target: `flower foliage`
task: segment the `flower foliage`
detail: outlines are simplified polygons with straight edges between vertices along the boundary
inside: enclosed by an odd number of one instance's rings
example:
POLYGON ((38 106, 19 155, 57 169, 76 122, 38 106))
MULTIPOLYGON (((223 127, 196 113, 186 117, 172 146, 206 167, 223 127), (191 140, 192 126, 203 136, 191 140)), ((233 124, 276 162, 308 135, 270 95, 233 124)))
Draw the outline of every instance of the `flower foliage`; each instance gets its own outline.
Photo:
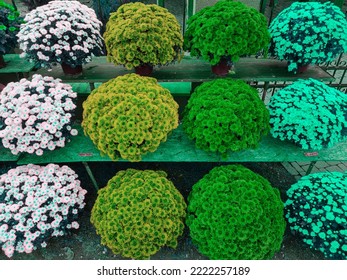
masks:
POLYGON ((323 173, 311 174, 303 177, 287 191, 288 199, 285 204, 286 217, 293 233, 299 235, 310 247, 320 251, 324 254, 326 258, 341 259, 347 259, 347 198, 347 173, 327 172, 323 173))
POLYGON ((217 2, 215 5, 206 7, 201 10, 191 17, 189 19, 187 23, 188 26, 184 36, 184 49, 190 52, 192 56, 202 57, 204 60, 209 61, 212 65, 216 65, 223 57, 233 61, 237 61, 240 56, 254 54, 263 49, 267 49, 270 41, 270 35, 267 28, 267 21, 264 15, 255 9, 247 6, 240 2, 235 2, 232 0, 223 0, 217 2))
POLYGON ((79 214, 85 206, 84 200, 86 192, 81 186, 76 173, 67 166, 59 166, 54 164, 50 164, 46 166, 30 165, 17 167, 0 176, 0 244, 6 256, 11 257, 15 251, 22 253, 30 253, 37 248, 47 246, 46 241, 53 236, 61 236, 67 233, 71 229, 80 227, 77 221, 79 214))
POLYGON ((45 150, 53 150, 59 147, 64 147, 71 135, 77 135, 77 130, 71 128, 71 119, 76 107, 75 102, 78 95, 71 90, 71 86, 66 84, 61 83, 61 80, 34 74, 31 80, 22 79, 18 82, 13 82, 8 84, 1 93, 0 98, 0 138, 4 147, 10 149, 13 154, 17 154, 21 152, 34 153, 41 156, 45 150))
POLYGON ((17 39, 16 35, 19 30, 20 24, 23 23, 23 19, 19 16, 19 12, 11 5, 8 4, 1 0, 0 1, 0 55, 4 55, 10 51, 15 47, 17 43, 17 39))
POLYGON ((154 152, 162 142, 166 141, 168 132, 169 133, 178 126, 178 105, 174 100, 168 89, 165 89, 158 84, 156 79, 148 77, 142 77, 136 74, 128 74, 111 80, 103 84, 92 92, 83 104, 83 119, 82 126, 85 132, 103 154, 107 154, 112 160, 116 160, 120 157, 132 161, 140 161, 142 155, 148 152, 154 152))
POLYGON ((101 23, 97 18, 94 11, 86 6, 77 1, 52 1, 45 5, 41 6, 29 12, 25 18, 26 23, 22 25, 18 35, 18 41, 23 52, 22 56, 38 63, 43 67, 50 67, 55 63, 65 63, 74 67, 91 61, 92 56, 101 55, 102 43, 102 38, 100 34, 101 23))
POLYGON ((148 5, 139 2, 122 5, 117 11, 111 14, 106 26, 106 31, 104 34, 108 60, 116 64, 124 65, 128 70, 143 64, 158 65, 164 65, 181 59, 182 53, 183 38, 181 34, 180 26, 174 15, 164 8, 154 4, 148 5))
POLYGON ((299 65, 318 64, 333 61, 339 54, 347 52, 347 20, 341 9, 331 2, 322 3, 316 2, 294 2, 291 6, 281 12, 271 23, 269 28, 272 39, 271 38, 270 54, 274 55, 282 60, 287 60, 289 64, 288 70, 296 72, 299 65))
POLYGON ((347 96, 342 92, 330 87, 319 81, 314 79, 308 79, 306 80, 300 80, 284 88, 271 97, 269 105, 271 130, 273 137, 283 140, 290 140, 305 149, 311 149, 320 150, 324 148, 331 147, 338 142, 347 139, 347 96))
POLYGON ((124 257, 138 259, 147 259, 158 251, 165 245, 176 249, 177 243, 177 238, 182 235, 184 227, 183 221, 186 215, 186 205, 182 196, 167 177, 166 173, 162 171, 155 171, 147 170, 143 171, 131 169, 118 172, 108 183, 106 187, 98 191, 98 196, 92 210, 91 220, 101 238, 102 244, 106 245, 116 254, 120 254, 124 257))
POLYGON ((270 129, 269 124, 269 113, 264 104, 259 97, 257 91, 243 81, 239 80, 225 79, 217 79, 212 81, 206 82, 197 87, 191 96, 184 111, 183 122, 183 127, 189 138, 195 140, 197 147, 207 151, 219 152, 225 154, 228 150, 237 151, 251 147, 256 147, 262 136, 268 133, 270 129))
POLYGON ((283 214, 284 205, 280 198, 278 189, 273 188, 265 178, 240 165, 217 166, 193 186, 188 198, 187 218, 186 223, 190 230, 190 236, 200 252, 212 259, 268 259, 273 257, 275 252, 280 249, 285 229, 285 222, 283 214))

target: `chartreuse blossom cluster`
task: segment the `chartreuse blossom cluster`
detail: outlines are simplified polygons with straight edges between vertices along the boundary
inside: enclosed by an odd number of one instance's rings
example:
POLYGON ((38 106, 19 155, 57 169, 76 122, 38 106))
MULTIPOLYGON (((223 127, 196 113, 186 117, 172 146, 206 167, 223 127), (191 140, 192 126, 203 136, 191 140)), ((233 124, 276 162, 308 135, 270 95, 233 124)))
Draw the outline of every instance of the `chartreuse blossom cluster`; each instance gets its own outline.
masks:
POLYGON ((270 53, 282 60, 288 60, 288 70, 296 73, 298 66, 303 65, 324 63, 333 61, 339 54, 347 52, 347 20, 345 15, 340 8, 331 2, 322 3, 316 2, 295 2, 289 7, 283 10, 271 23, 269 29, 271 36, 271 40, 270 53))
POLYGON ((71 128, 71 120, 76 107, 75 102, 78 95, 72 90, 70 85, 61 83, 62 80, 36 74, 30 80, 22 79, 18 82, 11 82, 2 91, 0 97, 0 138, 4 147, 10 149, 13 154, 17 154, 22 152, 35 153, 39 156, 43 154, 45 150, 53 150, 60 147, 64 147, 69 140, 71 136, 77 135, 77 130, 71 128))
POLYGON ((172 182, 167 179, 167 173, 160 171, 128 169, 124 171, 119 171, 108 183, 106 187, 99 190, 97 198, 92 210, 91 221, 94 225, 98 234, 100 235, 102 244, 108 246, 115 254, 119 254, 126 258, 141 259, 147 259, 152 255, 159 251, 161 247, 166 246, 176 248, 178 237, 182 235, 184 227, 184 221, 186 214, 186 204, 182 196, 174 186, 172 182))
POLYGON ((288 199, 285 204, 286 217, 292 232, 300 236, 310 247, 320 251, 329 259, 347 259, 347 174, 336 172, 326 172, 322 173, 311 174, 303 177, 287 191, 288 199))
POLYGON ((100 29, 102 24, 97 18, 94 10, 84 5, 77 1, 51 1, 46 5, 40 6, 26 14, 25 19, 26 23, 22 25, 18 34, 17 33, 19 45, 23 52, 22 57, 26 57, 44 67, 50 68, 54 63, 60 64, 64 63, 74 67, 91 61, 92 56, 96 56, 101 54, 102 44, 102 38, 100 34, 100 29))
POLYGON ((262 136, 267 134, 270 130, 269 123, 269 112, 258 95, 257 90, 248 85, 243 80, 223 79, 217 79, 212 81, 206 82, 197 87, 191 96, 184 111, 183 120, 183 127, 189 138, 195 140, 196 146, 204 150, 226 154, 228 150, 237 151, 252 147, 256 147, 262 136))
POLYGON ((186 223, 190 230, 190 235, 199 252, 207 256, 211 259, 269 259, 273 257, 275 252, 280 249, 285 229, 284 208, 278 189, 272 187, 266 179, 246 168, 240 165, 227 165, 213 168, 210 172, 194 185, 188 197, 188 203, 186 223))
POLYGON ((23 23, 23 19, 19 16, 19 12, 11 5, 6 3, 2 0, 0 0, 0 55, 4 55, 10 51, 15 47, 17 43, 17 39, 16 35, 19 30, 20 24, 23 23))
POLYGON ((86 135, 88 135, 103 155, 107 154, 112 160, 116 160, 120 157, 132 161, 140 161, 142 155, 150 152, 154 152, 162 142, 166 141, 168 132, 169 133, 178 126, 178 105, 174 100, 169 91, 158 84, 156 79, 148 77, 142 77, 136 74, 128 74, 111 80, 103 84, 92 92, 83 104, 83 119, 82 126, 86 135))
POLYGON ((347 96, 340 91, 328 86, 322 82, 314 79, 309 79, 305 80, 300 80, 282 89, 272 96, 269 103, 271 134, 276 138, 291 141, 305 149, 309 149, 320 150, 324 148, 331 147, 337 143, 347 138, 347 96))
POLYGON ((106 31, 104 34, 108 60, 118 65, 124 65, 128 70, 143 64, 156 65, 165 65, 177 60, 180 61, 182 57, 182 51, 183 39, 180 26, 174 15, 164 8, 154 4, 148 5, 138 2, 134 3, 130 3, 120 6, 116 12, 110 14, 110 18, 106 25, 106 31))
POLYGON ((34 250, 40 247, 46 247, 46 241, 53 236, 63 236, 71 229, 78 229, 79 225, 77 221, 79 214, 85 206, 84 200, 86 192, 80 185, 77 174, 67 166, 59 166, 54 164, 50 164, 46 166, 30 165, 17 167, 0 176, 0 245, 6 256, 10 258, 15 252, 24 253, 30 253, 34 250))
POLYGON ((247 6, 243 3, 231 0, 222 0, 211 6, 207 6, 189 18, 184 36, 184 49, 190 52, 191 56, 201 57, 215 66, 222 58, 237 62, 240 56, 255 54, 263 49, 267 50, 270 40, 270 35, 267 26, 267 20, 265 16, 255 9, 247 6))

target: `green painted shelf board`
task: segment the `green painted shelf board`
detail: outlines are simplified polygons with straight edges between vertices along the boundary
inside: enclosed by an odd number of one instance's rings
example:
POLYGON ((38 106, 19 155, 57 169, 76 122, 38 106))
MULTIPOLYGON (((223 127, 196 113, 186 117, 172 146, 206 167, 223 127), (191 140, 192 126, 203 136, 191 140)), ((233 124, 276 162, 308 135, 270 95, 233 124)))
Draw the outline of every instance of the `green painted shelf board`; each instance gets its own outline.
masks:
POLYGON ((11 161, 17 161, 19 159, 20 155, 13 155, 10 151, 10 150, 3 147, 0 147, 0 162, 11 161))
MULTIPOLYGON (((235 74, 228 74, 227 77, 238 79, 242 79, 249 82, 290 81, 295 81, 299 79, 306 79, 312 77, 322 81, 332 81, 335 79, 332 76, 318 66, 309 66, 308 70, 304 73, 298 74, 289 73, 287 70, 287 62, 271 59, 241 58, 235 65, 235 74)), ((171 64, 167 66, 155 67, 152 76, 160 82, 202 82, 214 79, 218 77, 212 73, 210 64, 200 59, 193 58, 189 56, 185 56, 180 63, 171 64)), ((86 82, 90 83, 105 82, 117 76, 135 72, 127 70, 122 66, 116 66, 112 63, 107 62, 106 57, 94 57, 91 62, 83 66, 83 73, 79 75, 73 76, 64 74, 60 66, 53 67, 53 70, 49 74, 50 76, 61 79, 67 83, 73 83, 86 82)), ((40 69, 36 72, 44 75, 48 74, 46 69, 40 69)))
MULTIPOLYGON (((168 137, 166 142, 162 143, 156 151, 143 156, 142 161, 147 162, 273 162, 296 161, 316 161, 320 160, 341 161, 347 160, 347 142, 338 144, 332 148, 320 151, 314 156, 305 156, 306 152, 300 148, 289 142, 284 142, 269 136, 264 137, 257 148, 238 152, 230 152, 227 157, 223 159, 220 155, 213 153, 209 153, 196 148, 194 142, 189 139, 180 126, 168 137)), ((90 139, 84 135, 80 126, 78 126, 79 134, 71 139, 71 141, 62 149, 52 151, 48 151, 42 156, 23 154, 18 161, 18 164, 39 163, 79 162, 108 161, 112 161, 106 156, 102 157, 90 139)))
MULTIPOLYGON (((34 69, 36 63, 30 62, 24 58, 20 58, 18 54, 7 54, 3 56, 5 61, 6 65, 4 68, 0 68, 0 74, 19 73, 25 73, 29 72, 34 69)), ((48 73, 46 69, 44 75, 48 75, 48 73)))
MULTIPOLYGON (((71 140, 63 149, 52 151, 48 151, 42 156, 31 155, 23 154, 19 160, 18 164, 61 162, 69 162, 112 161, 108 156, 101 156, 100 153, 90 139, 83 134, 82 128, 78 125, 79 134, 71 139, 71 140)), ((180 128, 176 130, 169 136, 167 141, 161 144, 155 153, 149 153, 143 157, 142 161, 155 162, 175 161, 179 162, 190 161, 213 161, 219 161, 219 156, 215 154, 205 152, 201 150, 195 149, 193 142, 189 140, 180 128)), ((121 159, 118 161, 126 161, 121 159)))
MULTIPOLYGON (((182 96, 186 96, 190 95, 191 89, 191 83, 187 82, 176 83, 174 82, 160 82, 159 84, 170 91, 171 93, 172 94, 178 96, 178 95, 182 96)), ((80 83, 70 83, 72 87, 73 91, 77 92, 79 96, 80 95, 89 95, 91 91, 91 88, 89 83, 82 83, 78 82, 80 83)), ((99 87, 102 83, 96 83, 94 84, 95 88, 99 87)))

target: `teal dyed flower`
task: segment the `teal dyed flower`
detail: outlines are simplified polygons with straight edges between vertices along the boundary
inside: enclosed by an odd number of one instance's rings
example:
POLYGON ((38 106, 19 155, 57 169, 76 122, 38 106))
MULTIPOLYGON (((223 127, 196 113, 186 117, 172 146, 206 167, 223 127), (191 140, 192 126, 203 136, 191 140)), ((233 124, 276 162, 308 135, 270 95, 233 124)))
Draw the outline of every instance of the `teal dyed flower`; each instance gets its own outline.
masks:
POLYGON ((243 81, 239 80, 225 79, 217 79, 212 81, 206 82, 197 87, 191 96, 185 109, 183 115, 183 127, 189 138, 195 141, 197 147, 206 151, 219 152, 225 156, 228 150, 237 151, 248 148, 255 148, 263 135, 266 135, 269 131, 269 113, 261 99, 259 98, 257 90, 248 85, 243 81))
POLYGON ((295 2, 288 8, 283 10, 271 23, 269 29, 271 36, 271 43, 269 53, 277 57, 281 60, 288 60, 288 70, 295 73, 298 67, 303 65, 324 63, 333 61, 339 54, 347 52, 347 20, 344 14, 339 7, 330 2, 323 3, 315 2, 295 2))
POLYGON ((192 187, 192 190, 188 197, 188 211, 186 223, 190 230, 190 235, 199 252, 207 256, 211 259, 271 259, 276 251, 280 249, 285 228, 284 207, 280 197, 278 189, 272 187, 268 181, 263 177, 240 165, 217 166, 213 169, 192 187))
POLYGON ((347 173, 327 172, 308 175, 303 177, 287 191, 288 199, 285 203, 285 210, 287 220, 293 233, 299 235, 310 247, 320 251, 329 259, 347 259, 347 178, 347 173))
POLYGON ((232 0, 222 0, 213 5, 204 8, 188 19, 188 26, 184 36, 184 44, 183 48, 187 51, 190 51, 191 56, 195 56, 200 57, 214 65, 218 64, 221 59, 225 59, 234 61, 238 60, 240 56, 246 55, 255 54, 263 49, 267 49, 270 41, 270 36, 267 27, 267 21, 264 15, 255 9, 247 6, 240 2, 235 2, 232 0))
POLYGON ((337 143, 347 139, 347 95, 315 79, 310 79, 306 80, 300 80, 290 85, 279 91, 271 97, 269 104, 271 132, 272 136, 279 139, 291 141, 305 149, 311 149, 318 150, 331 147, 337 143))

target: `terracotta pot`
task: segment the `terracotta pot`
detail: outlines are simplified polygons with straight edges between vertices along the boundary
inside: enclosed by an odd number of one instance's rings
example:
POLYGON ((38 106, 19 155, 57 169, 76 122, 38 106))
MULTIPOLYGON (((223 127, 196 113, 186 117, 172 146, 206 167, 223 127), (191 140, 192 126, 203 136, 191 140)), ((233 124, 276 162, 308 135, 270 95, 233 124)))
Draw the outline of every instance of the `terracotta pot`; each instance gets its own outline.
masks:
POLYGON ((143 64, 137 67, 135 67, 135 73, 142 76, 150 76, 152 74, 153 70, 153 66, 148 64, 143 64))
POLYGON ((0 55, 0 68, 4 68, 6 65, 3 55, 0 55))
POLYGON ((298 73, 302 73, 306 72, 309 66, 308 64, 306 65, 298 65, 297 72, 298 73))
POLYGON ((61 64, 64 74, 67 75, 76 75, 81 74, 83 69, 82 70, 82 65, 79 65, 75 67, 72 67, 72 66, 65 63, 63 63, 61 64))
POLYGON ((215 65, 211 66, 212 72, 217 75, 220 76, 226 76, 231 68, 232 63, 229 60, 225 59, 221 59, 219 63, 215 65))

